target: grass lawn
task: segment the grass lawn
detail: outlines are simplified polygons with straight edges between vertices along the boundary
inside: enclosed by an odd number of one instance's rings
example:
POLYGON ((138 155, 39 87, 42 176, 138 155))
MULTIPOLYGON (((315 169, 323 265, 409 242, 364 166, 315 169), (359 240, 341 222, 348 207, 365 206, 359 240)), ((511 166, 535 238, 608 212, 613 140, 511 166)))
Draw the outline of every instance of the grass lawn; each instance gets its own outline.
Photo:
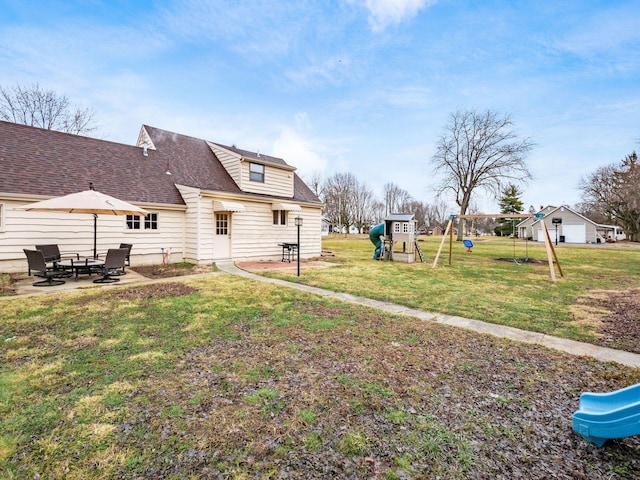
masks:
POLYGON ((635 297, 640 285, 640 244, 621 247, 612 245, 592 246, 558 246, 556 251, 565 278, 560 277, 556 268, 557 282, 552 282, 544 244, 494 237, 474 239, 473 253, 467 253, 463 244, 454 241, 451 267, 448 263, 449 244, 447 240, 435 270, 431 266, 442 237, 421 237, 420 244, 427 262, 410 264, 372 260, 374 248, 369 239, 339 236, 326 239, 322 246, 336 255, 328 260, 340 263, 339 267, 324 269, 309 269, 298 279, 293 272, 271 272, 266 275, 365 297, 392 302, 428 311, 456 315, 582 341, 605 344, 614 348, 634 347, 636 328, 620 335, 633 335, 631 341, 603 338, 603 297, 613 292, 621 293, 614 303, 619 304, 627 297, 635 297), (532 258, 542 263, 516 263, 496 259, 532 258))
MULTIPOLYGON (((600 450, 572 432, 571 417, 582 391, 607 391, 640 382, 640 371, 569 355, 321 298, 291 289, 225 275, 105 290, 89 290, 0 301, 0 479, 99 479, 400 478, 493 479, 534 478, 637 478, 640 473, 640 437, 610 441, 600 450)), ((362 293, 375 290, 391 298, 434 297, 424 286, 442 283, 463 288, 467 271, 489 270, 472 266, 482 258, 482 248, 432 272, 423 265, 402 265, 357 259, 373 250, 357 242, 348 242, 337 259, 343 266, 313 273, 316 282, 358 289, 349 275, 360 272, 362 293), (413 295, 402 291, 402 273, 423 279, 413 295), (379 276, 398 279, 398 285, 380 283, 379 276)), ((578 294, 579 287, 568 288, 582 262, 567 259, 567 279, 552 285, 538 266, 524 271, 537 288, 561 301, 561 292, 578 294)), ((517 278, 503 279, 503 265, 490 275, 486 271, 482 282, 489 296, 518 284, 517 278)), ((456 308, 466 312, 482 296, 460 293, 456 308)), ((622 282, 623 272, 613 276, 622 282)), ((486 301, 477 310, 488 309, 486 301)))

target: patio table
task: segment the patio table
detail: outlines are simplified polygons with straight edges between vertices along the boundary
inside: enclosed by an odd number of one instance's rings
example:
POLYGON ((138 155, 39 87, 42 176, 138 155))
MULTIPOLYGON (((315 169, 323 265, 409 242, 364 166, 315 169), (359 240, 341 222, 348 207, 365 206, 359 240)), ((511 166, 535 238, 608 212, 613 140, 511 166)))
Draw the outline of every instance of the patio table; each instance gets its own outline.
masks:
POLYGON ((79 274, 86 274, 90 275, 93 273, 99 273, 99 272, 104 264, 104 260, 90 258, 86 258, 82 260, 67 259, 57 262, 58 267, 66 270, 70 270, 75 273, 75 279, 77 282, 79 274))
POLYGON ((282 243, 277 245, 282 246, 282 262, 290 262, 296 259, 296 252, 298 248, 298 243, 282 243))

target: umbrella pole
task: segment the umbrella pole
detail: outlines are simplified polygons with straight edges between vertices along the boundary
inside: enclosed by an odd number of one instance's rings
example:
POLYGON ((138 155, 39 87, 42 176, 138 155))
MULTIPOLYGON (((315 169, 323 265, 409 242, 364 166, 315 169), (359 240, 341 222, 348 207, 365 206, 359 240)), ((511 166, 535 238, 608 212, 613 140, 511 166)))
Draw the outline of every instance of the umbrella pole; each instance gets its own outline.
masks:
POLYGON ((95 260, 97 257, 97 219, 98 215, 96 214, 94 214, 94 244, 93 248, 94 258, 95 260))

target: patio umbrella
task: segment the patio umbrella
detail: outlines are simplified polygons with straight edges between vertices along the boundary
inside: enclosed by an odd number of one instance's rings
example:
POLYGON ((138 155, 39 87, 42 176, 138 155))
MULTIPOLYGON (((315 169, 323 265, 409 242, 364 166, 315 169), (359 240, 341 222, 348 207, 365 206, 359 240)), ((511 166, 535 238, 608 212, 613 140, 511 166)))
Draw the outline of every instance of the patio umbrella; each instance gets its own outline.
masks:
POLYGON ((94 258, 97 258, 97 219, 98 215, 130 215, 145 216, 149 213, 141 208, 118 199, 94 190, 90 182, 90 189, 75 193, 38 202, 23 207, 24 210, 31 211, 40 211, 93 214, 94 218, 94 258))

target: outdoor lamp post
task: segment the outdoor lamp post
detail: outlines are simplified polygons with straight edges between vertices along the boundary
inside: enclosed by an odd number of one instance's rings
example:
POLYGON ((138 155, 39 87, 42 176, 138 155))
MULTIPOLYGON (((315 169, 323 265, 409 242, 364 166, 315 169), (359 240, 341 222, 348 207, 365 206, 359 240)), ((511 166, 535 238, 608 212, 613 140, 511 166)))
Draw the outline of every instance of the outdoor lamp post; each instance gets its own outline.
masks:
POLYGON ((560 217, 553 217, 552 219, 552 223, 555 227, 555 231, 556 235, 555 244, 558 245, 558 225, 562 224, 562 218, 560 217))
POLYGON ((303 218, 299 216, 295 216, 295 224, 297 228, 297 250, 298 248, 297 257, 297 275, 299 278, 300 274, 300 227, 302 226, 303 222, 303 218))

